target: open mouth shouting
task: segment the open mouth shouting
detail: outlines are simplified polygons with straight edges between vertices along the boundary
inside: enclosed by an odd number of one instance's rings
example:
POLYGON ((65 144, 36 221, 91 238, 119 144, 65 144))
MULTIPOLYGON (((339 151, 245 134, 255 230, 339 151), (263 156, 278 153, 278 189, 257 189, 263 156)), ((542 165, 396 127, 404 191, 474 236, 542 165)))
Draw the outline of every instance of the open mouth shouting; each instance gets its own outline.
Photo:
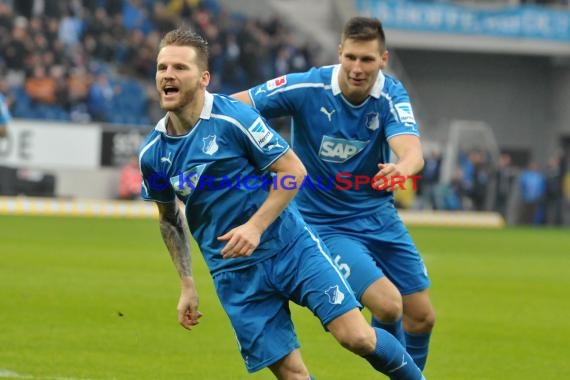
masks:
POLYGON ((170 99, 175 97, 179 92, 179 88, 173 85, 165 85, 162 90, 164 99, 170 99))

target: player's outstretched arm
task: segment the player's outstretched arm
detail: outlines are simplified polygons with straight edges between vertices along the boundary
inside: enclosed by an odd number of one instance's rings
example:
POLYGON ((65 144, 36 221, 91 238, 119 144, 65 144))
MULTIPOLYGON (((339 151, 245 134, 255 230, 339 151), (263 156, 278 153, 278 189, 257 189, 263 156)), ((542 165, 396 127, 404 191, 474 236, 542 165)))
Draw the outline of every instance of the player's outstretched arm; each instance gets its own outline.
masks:
POLYGON ((199 300, 192 275, 191 268, 191 259, 188 235, 186 223, 180 209, 174 201, 166 203, 156 203, 158 207, 161 235, 179 275, 181 283, 181 294, 177 308, 179 323, 184 327, 189 329, 198 324, 201 314, 198 310, 198 306, 199 300))
POLYGON ((232 94, 231 96, 236 99, 242 102, 251 106, 253 105, 248 92, 246 89, 246 91, 242 91, 237 93, 232 94))
POLYGON ((407 177, 416 174, 423 169, 424 161, 420 138, 414 135, 401 135, 391 138, 388 143, 391 149, 398 158, 398 163, 378 163, 379 172, 375 175, 381 178, 376 185, 381 186, 384 179, 391 183, 391 180, 395 177, 407 177))
POLYGON ((227 258, 251 255, 259 243, 261 235, 267 228, 281 213, 297 193, 299 187, 307 173, 305 168, 295 153, 290 148, 285 154, 272 164, 268 169, 276 174, 276 178, 274 182, 277 186, 272 186, 268 196, 259 208, 246 223, 231 230, 217 239, 228 241, 221 252, 224 258, 227 258))

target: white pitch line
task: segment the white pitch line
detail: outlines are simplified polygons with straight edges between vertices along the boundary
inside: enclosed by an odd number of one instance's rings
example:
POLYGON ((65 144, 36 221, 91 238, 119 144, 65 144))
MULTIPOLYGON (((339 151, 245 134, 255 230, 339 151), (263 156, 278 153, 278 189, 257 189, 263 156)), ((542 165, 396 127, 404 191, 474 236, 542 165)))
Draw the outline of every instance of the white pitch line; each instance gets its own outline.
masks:
POLYGON ((91 380, 84 378, 77 378, 57 376, 39 376, 41 377, 30 375, 22 374, 6 369, 0 368, 0 378, 26 379, 41 380, 91 380))

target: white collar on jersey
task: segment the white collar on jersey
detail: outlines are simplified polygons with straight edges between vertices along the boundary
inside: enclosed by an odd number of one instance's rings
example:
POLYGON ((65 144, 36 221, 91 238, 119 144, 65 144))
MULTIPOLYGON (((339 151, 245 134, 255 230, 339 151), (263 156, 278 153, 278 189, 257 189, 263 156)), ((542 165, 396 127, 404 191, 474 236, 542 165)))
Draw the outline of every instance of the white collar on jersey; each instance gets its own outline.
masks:
MULTIPOLYGON (((205 99, 203 108, 200 115, 200 119, 204 119, 208 120, 211 116, 213 106, 214 98, 213 94, 212 94, 207 91, 205 91, 205 99)), ((155 130, 160 132, 167 133, 166 126, 168 118, 168 113, 156 124, 155 130)))
MULTIPOLYGON (((380 69, 378 76, 372 88, 370 95, 375 98, 380 98, 382 90, 384 86, 385 80, 385 76, 380 69)), ((331 84, 331 88, 335 96, 341 93, 341 89, 340 87, 338 78, 341 64, 335 65, 332 73, 331 84)))
POLYGON ((210 119, 213 106, 214 98, 212 94, 207 91, 205 91, 205 100, 203 108, 201 112, 200 117, 202 119, 210 119))

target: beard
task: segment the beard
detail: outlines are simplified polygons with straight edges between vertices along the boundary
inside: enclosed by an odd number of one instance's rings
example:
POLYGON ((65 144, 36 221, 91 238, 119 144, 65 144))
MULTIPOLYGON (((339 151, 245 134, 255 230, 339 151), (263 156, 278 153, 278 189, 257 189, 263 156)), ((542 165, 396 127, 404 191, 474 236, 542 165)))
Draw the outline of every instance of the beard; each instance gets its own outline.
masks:
POLYGON ((183 92, 179 92, 177 95, 177 100, 165 100, 161 91, 160 104, 161 108, 165 111, 174 112, 180 111, 187 107, 194 101, 195 97, 195 91, 187 91, 183 92))
POLYGON ((196 83, 193 83, 189 86, 184 89, 179 87, 179 93, 176 93, 176 100, 165 99, 165 95, 163 91, 159 90, 160 104, 161 108, 165 111, 172 112, 176 112, 181 111, 189 106, 195 101, 196 95, 200 89, 200 85, 197 80, 196 83))

